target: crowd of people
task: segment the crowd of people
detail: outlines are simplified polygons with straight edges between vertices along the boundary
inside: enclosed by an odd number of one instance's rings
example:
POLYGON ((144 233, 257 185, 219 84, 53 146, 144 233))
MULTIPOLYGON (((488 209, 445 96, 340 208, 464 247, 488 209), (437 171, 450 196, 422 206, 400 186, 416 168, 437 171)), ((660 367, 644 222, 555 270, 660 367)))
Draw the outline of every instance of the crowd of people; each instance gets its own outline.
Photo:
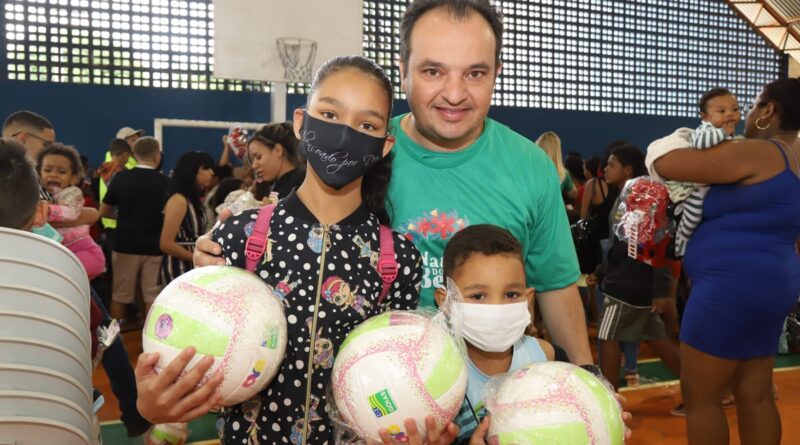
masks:
MULTIPOLYGON (((619 387, 621 360, 627 385, 636 385, 638 344, 645 341, 680 380, 684 403, 672 411, 686 417, 690 444, 727 444, 728 430, 722 404, 735 400, 742 443, 777 444, 782 436, 772 382, 772 367, 784 321, 800 295, 800 113, 800 79, 783 79, 767 84, 746 115, 744 135, 734 134, 742 115, 736 96, 716 87, 699 99, 700 127, 679 130, 654 142, 646 152, 624 141, 611 142, 604 154, 584 160, 578 153, 564 153, 560 136, 545 131, 534 143, 488 116, 495 81, 501 70, 502 20, 497 10, 486 0, 414 0, 401 22, 399 70, 410 113, 392 117, 392 84, 383 69, 365 57, 347 56, 327 60, 315 75, 304 108, 295 110, 291 122, 268 124, 253 134, 237 168, 226 140, 219 160, 204 152, 183 152, 169 176, 161 171, 163 152, 158 140, 130 127, 121 128, 109 145, 106 161, 91 173, 76 149, 57 141, 55 127, 44 117, 28 110, 14 113, 5 120, 0 151, 1 226, 37 232, 60 242, 78 256, 100 294, 91 295, 101 317, 129 320, 124 327, 135 329, 164 285, 192 268, 219 263, 245 268, 247 240, 263 205, 274 205, 269 244, 254 272, 268 284, 280 289, 287 308, 288 352, 275 380, 251 402, 223 409, 217 426, 223 443, 241 443, 254 435, 261 442, 322 443, 332 440, 333 429, 324 404, 332 363, 315 361, 308 353, 322 339, 337 347, 360 321, 387 310, 442 306, 451 295, 445 292, 449 281, 464 291, 460 298, 470 369, 466 405, 450 425, 427 424, 426 438, 407 422, 410 443, 483 443, 489 423, 481 398, 487 378, 531 363, 559 359, 579 365, 619 387), (673 203, 675 244, 662 268, 630 257, 628 244, 617 236, 622 190, 631 181, 644 176, 663 179, 673 203), (386 289, 375 257, 384 247, 381 228, 389 228, 399 274, 386 289), (692 284, 679 315, 676 304, 680 280, 692 284), (587 325, 596 333, 600 367, 594 364, 587 325)), ((206 357, 188 372, 184 370, 196 353, 192 347, 156 374, 157 354, 142 354, 133 370, 120 340, 102 356, 129 435, 142 435, 152 424, 186 422, 217 406, 220 376, 200 382, 214 360, 206 357)))

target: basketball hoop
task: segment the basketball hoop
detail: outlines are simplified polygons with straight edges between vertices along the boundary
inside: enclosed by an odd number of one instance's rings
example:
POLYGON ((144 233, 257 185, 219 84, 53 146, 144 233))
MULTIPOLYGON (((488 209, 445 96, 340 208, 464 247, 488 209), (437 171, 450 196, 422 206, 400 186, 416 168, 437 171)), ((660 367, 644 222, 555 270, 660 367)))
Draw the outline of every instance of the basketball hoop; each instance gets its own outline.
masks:
POLYGON ((309 39, 284 37, 276 39, 278 53, 284 68, 284 76, 286 80, 290 82, 309 83, 311 80, 313 66, 317 50, 317 42, 309 39))

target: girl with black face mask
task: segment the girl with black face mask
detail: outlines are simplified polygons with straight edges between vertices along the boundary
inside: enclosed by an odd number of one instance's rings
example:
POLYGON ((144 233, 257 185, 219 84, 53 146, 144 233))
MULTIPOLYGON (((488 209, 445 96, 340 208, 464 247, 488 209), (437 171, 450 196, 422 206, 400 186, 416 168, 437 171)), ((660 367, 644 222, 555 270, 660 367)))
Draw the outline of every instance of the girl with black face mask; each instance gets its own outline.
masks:
MULTIPOLYGON (((382 68, 366 58, 355 56, 331 59, 320 68, 313 81, 306 108, 294 112, 294 132, 300 140, 300 153, 307 158, 307 173, 301 186, 275 205, 270 221, 266 250, 254 269, 285 303, 289 341, 280 371, 266 389, 252 399, 224 410, 218 423, 222 443, 281 443, 304 444, 333 443, 333 427, 327 415, 325 394, 336 352, 348 333, 365 319, 388 310, 416 309, 421 275, 420 254, 412 243, 397 233, 392 233, 388 245, 393 245, 398 273, 382 299, 382 278, 377 269, 381 247, 380 224, 391 226, 384 205, 391 172, 391 149, 394 142, 388 127, 392 101, 392 86, 382 68)), ((166 382, 168 373, 152 374, 157 357, 144 356, 137 366, 140 412, 154 423, 185 421, 203 414, 218 401, 213 391, 220 381, 217 376, 195 389, 189 379, 208 368, 205 361, 178 383, 166 382)), ((253 231, 259 210, 247 210, 217 225, 210 238, 219 244, 227 264, 245 268, 245 243, 253 231)), ((194 351, 174 360, 167 368, 180 373, 194 351)))

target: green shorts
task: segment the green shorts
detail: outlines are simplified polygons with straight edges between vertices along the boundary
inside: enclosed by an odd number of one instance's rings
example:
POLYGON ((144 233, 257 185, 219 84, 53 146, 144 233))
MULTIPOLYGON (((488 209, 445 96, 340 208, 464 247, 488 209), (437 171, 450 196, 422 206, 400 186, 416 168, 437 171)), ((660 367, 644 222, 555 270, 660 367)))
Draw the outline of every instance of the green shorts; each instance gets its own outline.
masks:
POLYGON ((634 306, 604 294, 604 306, 600 324, 598 328, 598 339, 602 340, 625 341, 629 342, 648 341, 667 337, 666 329, 660 314, 653 312, 651 307, 634 306))

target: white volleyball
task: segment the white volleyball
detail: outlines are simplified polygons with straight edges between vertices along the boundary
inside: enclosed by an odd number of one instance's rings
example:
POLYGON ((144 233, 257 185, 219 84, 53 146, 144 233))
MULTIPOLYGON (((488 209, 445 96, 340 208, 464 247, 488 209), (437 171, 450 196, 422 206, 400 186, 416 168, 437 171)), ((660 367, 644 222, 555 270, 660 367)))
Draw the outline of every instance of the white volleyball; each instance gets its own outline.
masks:
POLYGON ((455 417, 464 399, 467 381, 467 370, 463 350, 446 329, 428 317, 416 313, 398 311, 383 313, 364 322, 349 334, 339 350, 332 372, 332 390, 341 421, 354 429, 362 437, 380 441, 379 430, 385 427, 396 441, 404 442, 407 437, 404 421, 408 418, 414 418, 420 430, 425 435, 425 418, 432 415, 439 427, 444 426, 455 417))
POLYGON ((565 362, 546 362, 528 365, 514 372, 492 379, 486 386, 486 407, 491 415, 489 435, 492 442, 501 445, 511 444, 525 445, 557 443, 561 445, 623 445, 624 426, 620 407, 612 391, 593 375, 580 367, 565 362))
POLYGON ((157 352, 161 354, 155 371, 165 368, 185 347, 193 346, 198 352, 186 368, 191 368, 207 354, 216 360, 203 379, 210 378, 217 370, 223 373, 224 379, 218 390, 223 394, 222 405, 227 406, 242 402, 261 391, 274 377, 284 357, 287 339, 286 321, 281 302, 274 294, 273 289, 256 276, 244 270, 228 266, 208 266, 194 269, 180 276, 169 284, 158 296, 149 311, 143 332, 143 348, 146 353, 157 352))
POLYGON ((144 441, 145 445, 184 445, 188 438, 189 432, 187 423, 172 423, 168 424, 159 424, 152 427, 146 435, 144 441))

